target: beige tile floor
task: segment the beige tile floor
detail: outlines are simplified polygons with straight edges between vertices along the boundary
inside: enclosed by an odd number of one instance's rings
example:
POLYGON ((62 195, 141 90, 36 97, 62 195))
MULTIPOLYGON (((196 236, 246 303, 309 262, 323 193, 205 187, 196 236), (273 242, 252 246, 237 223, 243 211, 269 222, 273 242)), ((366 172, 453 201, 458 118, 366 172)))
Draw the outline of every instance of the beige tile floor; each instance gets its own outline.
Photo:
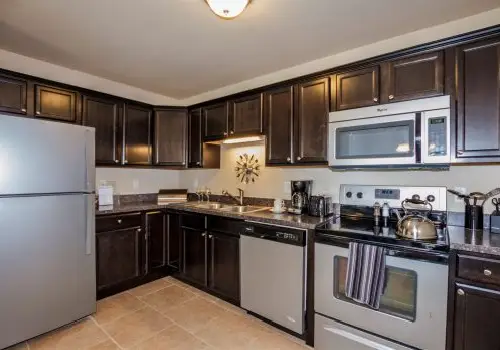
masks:
POLYGON ((311 349, 298 339, 278 330, 247 314, 243 310, 170 277, 167 277, 102 300, 98 302, 96 314, 76 323, 8 349, 13 350, 27 349, 36 350, 109 350, 123 349, 146 350, 289 350, 311 349))

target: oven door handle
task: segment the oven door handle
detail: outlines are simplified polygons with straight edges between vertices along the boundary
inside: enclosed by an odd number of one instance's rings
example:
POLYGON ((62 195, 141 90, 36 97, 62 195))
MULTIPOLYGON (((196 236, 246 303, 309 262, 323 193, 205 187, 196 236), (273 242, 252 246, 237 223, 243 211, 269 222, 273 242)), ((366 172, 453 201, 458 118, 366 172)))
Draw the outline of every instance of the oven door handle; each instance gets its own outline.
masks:
POLYGON ((376 342, 351 333, 347 331, 336 328, 330 326, 328 327, 324 327, 325 330, 329 332, 333 333, 337 335, 348 339, 357 343, 368 347, 373 349, 380 350, 395 350, 392 348, 376 342))

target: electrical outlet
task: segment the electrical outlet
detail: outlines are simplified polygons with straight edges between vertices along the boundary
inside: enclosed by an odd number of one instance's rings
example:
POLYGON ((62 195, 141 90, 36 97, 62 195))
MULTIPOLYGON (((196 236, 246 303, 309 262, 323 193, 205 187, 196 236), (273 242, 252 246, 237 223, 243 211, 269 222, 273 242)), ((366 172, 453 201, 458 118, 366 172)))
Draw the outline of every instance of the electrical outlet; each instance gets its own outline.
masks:
POLYGON ((289 181, 284 181, 283 193, 284 192, 286 194, 291 194, 291 182, 289 181))
MULTIPOLYGON (((463 187, 454 187, 454 190, 458 192, 463 194, 467 194, 467 189, 463 187)), ((458 197, 454 195, 453 195, 455 202, 460 203, 464 202, 463 201, 463 199, 458 197)))

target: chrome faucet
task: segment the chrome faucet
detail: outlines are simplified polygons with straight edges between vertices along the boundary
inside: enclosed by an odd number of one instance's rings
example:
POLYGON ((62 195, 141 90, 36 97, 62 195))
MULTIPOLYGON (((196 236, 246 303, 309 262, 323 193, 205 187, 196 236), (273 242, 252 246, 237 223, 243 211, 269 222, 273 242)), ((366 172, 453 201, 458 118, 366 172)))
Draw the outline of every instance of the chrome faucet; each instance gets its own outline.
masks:
POLYGON ((237 189, 239 192, 239 198, 237 198, 230 194, 227 190, 223 190, 222 193, 224 195, 229 197, 235 201, 241 206, 243 206, 244 192, 245 191, 240 188, 237 188, 237 189))

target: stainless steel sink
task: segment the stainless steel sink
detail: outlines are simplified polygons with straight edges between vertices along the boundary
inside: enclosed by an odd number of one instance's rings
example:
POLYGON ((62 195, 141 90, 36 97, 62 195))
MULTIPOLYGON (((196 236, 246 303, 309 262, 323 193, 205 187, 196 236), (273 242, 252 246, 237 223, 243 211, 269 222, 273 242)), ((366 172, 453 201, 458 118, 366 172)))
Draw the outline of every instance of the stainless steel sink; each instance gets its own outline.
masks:
POLYGON ((229 211, 237 213, 245 213, 261 211, 268 209, 269 208, 264 207, 254 206, 227 206, 227 207, 220 209, 223 211, 229 211))
POLYGON ((195 207, 200 208, 209 209, 213 209, 215 210, 225 208, 229 206, 219 203, 204 203, 206 204, 201 204, 195 205, 195 207))

